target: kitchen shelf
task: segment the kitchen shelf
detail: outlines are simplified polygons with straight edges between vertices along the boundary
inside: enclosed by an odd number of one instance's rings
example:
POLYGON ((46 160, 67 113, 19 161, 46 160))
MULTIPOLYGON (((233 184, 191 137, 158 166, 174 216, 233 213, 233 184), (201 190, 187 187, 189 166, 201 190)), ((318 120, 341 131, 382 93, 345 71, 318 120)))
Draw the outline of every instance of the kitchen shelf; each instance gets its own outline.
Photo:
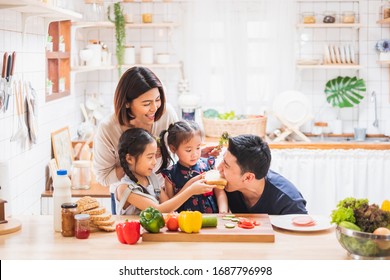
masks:
POLYGON ((350 24, 342 23, 338 23, 320 24, 305 24, 301 23, 296 25, 299 28, 353 28, 357 29, 362 27, 362 24, 358 23, 350 24))
MULTIPOLYGON (((72 23, 72 26, 76 28, 113 28, 115 27, 114 23, 108 21, 90 22, 86 22, 78 21, 72 23)), ((179 24, 177 23, 129 23, 124 26, 127 28, 174 28, 179 26, 179 24)))
MULTIPOLYGON (((119 67, 116 65, 112 65, 110 66, 98 66, 94 67, 86 66, 73 67, 71 70, 72 73, 81 73, 104 70, 111 70, 116 69, 119 67)), ((174 68, 180 68, 180 64, 179 63, 175 64, 144 64, 126 65, 122 65, 121 68, 130 68, 135 66, 139 66, 157 69, 174 68)))
POLYGON ((382 19, 377 21, 378 24, 390 24, 390 18, 385 18, 387 19, 382 19))
POLYGON ((358 70, 362 68, 362 66, 361 65, 353 64, 337 64, 319 65, 299 65, 298 63, 297 68, 300 69, 337 69, 341 70, 346 69, 358 70))
POLYGON ((12 0, 12 4, 10 0, 0 0, 0 9, 9 9, 23 13, 29 16, 37 16, 45 18, 54 18, 55 20, 76 19, 82 19, 82 14, 69 10, 57 7, 53 5, 45 3, 35 0, 12 0))
POLYGON ((298 2, 360 2, 360 0, 295 0, 298 2))
POLYGON ((51 52, 46 51, 46 57, 49 59, 63 59, 68 58, 70 57, 70 53, 68 51, 66 52, 61 52, 57 51, 51 52))

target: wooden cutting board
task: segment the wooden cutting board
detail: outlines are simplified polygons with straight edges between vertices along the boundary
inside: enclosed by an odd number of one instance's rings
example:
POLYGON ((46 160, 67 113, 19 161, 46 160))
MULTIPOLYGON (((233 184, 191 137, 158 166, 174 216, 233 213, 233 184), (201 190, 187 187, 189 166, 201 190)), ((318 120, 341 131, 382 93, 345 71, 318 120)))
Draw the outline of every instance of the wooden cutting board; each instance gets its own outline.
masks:
MULTIPOLYGON (((225 227, 225 223, 231 223, 231 221, 225 220, 222 219, 224 215, 217 215, 218 223, 217 227, 211 228, 202 228, 199 233, 185 233, 180 231, 174 232, 168 231, 166 227, 161 229, 160 233, 150 233, 146 232, 142 234, 142 241, 165 242, 275 242, 275 236, 268 214, 235 214, 236 218, 243 217, 255 220, 261 224, 252 229, 244 229, 237 226, 235 228, 231 229, 225 227)), ((204 215, 215 216, 215 214, 202 214, 204 215)))

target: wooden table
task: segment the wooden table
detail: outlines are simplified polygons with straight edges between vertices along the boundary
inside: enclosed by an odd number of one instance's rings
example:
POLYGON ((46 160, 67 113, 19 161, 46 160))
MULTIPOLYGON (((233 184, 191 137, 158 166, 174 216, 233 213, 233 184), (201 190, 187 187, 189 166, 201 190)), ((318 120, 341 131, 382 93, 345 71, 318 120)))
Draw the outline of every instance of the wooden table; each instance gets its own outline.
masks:
MULTIPOLYGON (((115 232, 102 232, 92 233, 89 239, 81 240, 71 237, 65 238, 59 233, 53 231, 52 216, 26 216, 14 217, 22 222, 22 229, 15 233, 0 236, 0 256, 2 260, 13 259, 40 259, 44 260, 53 259, 69 260, 86 259, 135 259, 139 260, 154 259, 164 259, 169 260, 180 259, 187 260, 191 259, 204 260, 210 259, 247 260, 267 259, 272 260, 290 259, 305 260, 333 260, 348 259, 348 255, 337 241, 334 229, 312 233, 304 233, 290 232, 285 230, 275 229, 275 242, 271 243, 245 242, 146 242, 139 241, 136 245, 124 245, 119 243, 115 232)), ((116 220, 132 219, 136 217, 116 216, 116 220)))

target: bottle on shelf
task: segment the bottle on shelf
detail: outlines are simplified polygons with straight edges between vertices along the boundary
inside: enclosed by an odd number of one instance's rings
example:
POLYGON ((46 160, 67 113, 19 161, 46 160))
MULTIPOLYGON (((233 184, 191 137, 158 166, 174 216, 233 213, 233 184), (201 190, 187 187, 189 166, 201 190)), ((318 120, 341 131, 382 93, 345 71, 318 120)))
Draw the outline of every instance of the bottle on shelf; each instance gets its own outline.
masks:
POLYGON ((61 205, 64 203, 71 203, 71 181, 67 174, 67 170, 58 170, 57 173, 56 180, 53 181, 53 185, 54 189, 53 194, 53 218, 54 230, 57 232, 61 232, 62 230, 61 205))

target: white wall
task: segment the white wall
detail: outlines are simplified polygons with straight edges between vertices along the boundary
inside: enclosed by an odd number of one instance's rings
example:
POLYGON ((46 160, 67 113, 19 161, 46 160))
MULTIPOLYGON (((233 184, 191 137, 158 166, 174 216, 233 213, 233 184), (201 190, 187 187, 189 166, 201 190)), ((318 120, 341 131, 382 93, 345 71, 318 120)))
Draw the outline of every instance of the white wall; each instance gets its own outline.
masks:
POLYGON ((24 27, 22 23, 21 13, 10 10, 0 10, 0 47, 1 59, 4 52, 16 52, 15 78, 30 81, 38 96, 38 134, 37 145, 27 145, 24 150, 19 143, 10 141, 12 133, 18 126, 14 106, 14 96, 10 97, 9 111, 0 113, 0 161, 8 162, 9 168, 9 185, 2 187, 2 198, 8 201, 6 205, 7 215, 14 214, 39 214, 40 204, 40 195, 45 189, 46 167, 51 157, 51 132, 69 125, 72 136, 75 132, 75 128, 81 118, 79 107, 75 105, 80 97, 80 92, 72 92, 71 96, 45 103, 45 55, 46 27, 43 19, 38 17, 30 18, 24 27), (23 39, 23 28, 26 28, 23 39))
MULTIPOLYGON (((309 97, 313 105, 314 121, 326 121, 331 125, 332 121, 336 119, 338 110, 332 107, 327 103, 324 91, 326 82, 338 76, 353 76, 358 75, 366 81, 367 94, 358 107, 352 108, 344 108, 340 110, 340 115, 343 122, 344 133, 353 132, 353 127, 357 125, 367 128, 367 133, 372 134, 390 134, 390 121, 388 121, 390 114, 390 92, 389 65, 381 65, 377 63, 378 59, 378 55, 375 49, 375 45, 378 40, 390 38, 390 25, 386 24, 384 25, 376 24, 380 17, 379 13, 381 5, 388 1, 374 0, 360 0, 360 17, 359 22, 363 25, 358 31, 360 39, 358 42, 356 32, 350 29, 343 29, 339 28, 331 29, 305 29, 301 32, 307 36, 309 43, 301 47, 301 55, 312 54, 322 59, 323 51, 323 45, 328 44, 348 44, 355 39, 355 50, 359 58, 359 64, 363 66, 359 71, 353 70, 301 70, 301 81, 299 89, 309 97), (370 94, 374 91, 377 93, 379 126, 378 129, 372 125, 374 120, 374 104, 370 98, 370 94)), ((343 11, 349 10, 353 10, 351 3, 342 3, 328 2, 330 3, 317 2, 316 4, 310 3, 305 3, 298 9, 298 13, 305 11, 315 11, 320 12, 329 11, 336 11, 339 17, 343 11)), ((310 123, 302 128, 305 132, 310 132, 313 128, 310 123)), ((323 18, 320 15, 317 20, 323 18)))

